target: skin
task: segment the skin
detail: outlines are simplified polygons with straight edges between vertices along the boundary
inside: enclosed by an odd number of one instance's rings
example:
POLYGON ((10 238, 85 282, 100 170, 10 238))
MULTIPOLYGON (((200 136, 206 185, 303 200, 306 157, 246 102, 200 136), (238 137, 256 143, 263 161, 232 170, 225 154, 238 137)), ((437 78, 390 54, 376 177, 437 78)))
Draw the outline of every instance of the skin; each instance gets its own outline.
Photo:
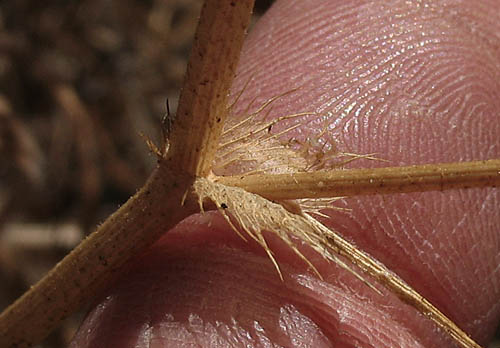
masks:
MULTIPOLYGON (((256 96, 256 105, 297 86, 299 91, 283 97, 276 103, 269 118, 301 111, 314 111, 325 117, 303 117, 300 127, 282 138, 317 148, 328 139, 321 132, 327 125, 331 141, 339 150, 362 154, 375 153, 393 165, 402 165, 500 158, 500 3, 496 1, 445 1, 408 3, 404 1, 278 1, 254 28, 246 42, 234 90, 238 91, 249 78, 254 77, 235 107, 236 115, 256 96)), ((169 232, 150 250, 130 263, 121 280, 111 287, 90 313, 74 339, 71 347, 157 347, 240 346, 331 347, 454 347, 453 343, 427 319, 386 292, 379 295, 345 271, 324 261, 305 247, 300 248, 314 263, 323 277, 322 281, 273 235, 268 235, 269 244, 280 264, 284 279, 282 283, 272 264, 259 247, 241 240, 215 212, 191 217, 169 232)), ((336 204, 351 209, 350 213, 329 211, 330 218, 326 223, 392 269, 483 345, 490 341, 500 317, 500 235, 499 190, 492 188, 352 198, 336 204)), ((351 167, 385 166, 383 162, 362 160, 351 163, 351 167)), ((282 122, 271 130, 277 133, 288 125, 282 122)))

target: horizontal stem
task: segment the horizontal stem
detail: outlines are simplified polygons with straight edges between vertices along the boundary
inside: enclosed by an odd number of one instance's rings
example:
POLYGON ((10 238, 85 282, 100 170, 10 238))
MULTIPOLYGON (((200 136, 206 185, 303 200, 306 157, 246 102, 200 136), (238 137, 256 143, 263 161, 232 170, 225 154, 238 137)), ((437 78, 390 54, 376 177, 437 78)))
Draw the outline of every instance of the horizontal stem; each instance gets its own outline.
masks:
POLYGON ((116 274, 121 266, 131 257, 150 245, 164 233, 186 217, 199 210, 193 199, 188 200, 185 206, 180 206, 185 194, 192 184, 186 175, 175 175, 157 169, 143 188, 105 222, 60 262, 43 278, 20 298, 0 314, 0 347, 29 347, 41 341, 62 320, 83 305, 96 297, 116 274))
POLYGON ((469 162, 417 165, 413 166, 366 169, 338 170, 269 175, 269 174, 241 176, 216 177, 216 181, 224 185, 240 187, 250 192, 258 194, 266 198, 276 200, 307 198, 320 198, 363 195, 433 191, 441 191, 451 189, 479 187, 500 186, 500 160, 486 160, 469 162))

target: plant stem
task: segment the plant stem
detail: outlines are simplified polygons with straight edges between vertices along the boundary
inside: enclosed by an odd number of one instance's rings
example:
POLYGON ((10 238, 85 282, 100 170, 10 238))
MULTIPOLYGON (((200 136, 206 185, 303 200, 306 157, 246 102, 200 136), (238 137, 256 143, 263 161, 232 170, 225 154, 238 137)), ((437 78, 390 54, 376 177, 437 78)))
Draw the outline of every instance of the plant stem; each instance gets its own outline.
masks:
POLYGON ((208 0, 203 7, 187 69, 185 82, 181 94, 175 122, 175 127, 170 139, 171 145, 167 160, 172 165, 188 174, 203 177, 209 174, 222 130, 228 112, 226 100, 236 69, 247 28, 250 22, 254 0, 208 0))
POLYGON ((414 166, 367 169, 338 170, 269 175, 270 174, 240 176, 217 177, 216 182, 229 186, 236 186, 269 199, 280 200, 306 198, 323 198, 347 196, 434 191, 441 191, 451 189, 496 186, 500 186, 500 160, 488 160, 469 162, 419 165, 414 166))

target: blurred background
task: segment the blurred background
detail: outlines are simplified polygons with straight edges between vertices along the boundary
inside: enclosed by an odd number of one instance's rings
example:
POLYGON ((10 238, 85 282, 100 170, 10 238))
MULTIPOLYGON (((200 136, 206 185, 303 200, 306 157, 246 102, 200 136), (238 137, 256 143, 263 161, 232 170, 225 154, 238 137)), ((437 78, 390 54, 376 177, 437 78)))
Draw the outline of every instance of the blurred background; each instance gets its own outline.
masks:
MULTIPOLYGON (((2 310, 45 274, 49 269, 142 185, 155 164, 155 156, 151 154, 140 133, 155 141, 159 139, 160 121, 166 111, 165 103, 168 97, 171 111, 175 111, 202 0, 55 0, 39 1, 17 0, 0 2, 0 310, 2 310)), ((69 319, 43 343, 42 347, 66 347, 85 313, 78 313, 69 319)), ((257 0, 254 21, 270 6, 272 0, 257 0)))

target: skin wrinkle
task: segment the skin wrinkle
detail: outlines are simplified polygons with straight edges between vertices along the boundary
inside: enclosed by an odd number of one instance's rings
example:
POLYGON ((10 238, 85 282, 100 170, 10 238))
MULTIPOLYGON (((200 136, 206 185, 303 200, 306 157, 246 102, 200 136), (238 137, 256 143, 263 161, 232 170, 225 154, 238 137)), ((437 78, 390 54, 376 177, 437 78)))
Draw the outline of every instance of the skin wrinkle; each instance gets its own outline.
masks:
MULTIPOLYGON (((262 297, 259 297, 261 300, 267 298, 274 298, 277 296, 274 294, 284 293, 279 291, 273 290, 273 287, 272 287, 264 293, 262 297)), ((262 313, 262 310, 266 308, 272 308, 273 303, 274 301, 271 299, 267 301, 266 300, 267 304, 259 305, 258 308, 251 310, 251 312, 262 313)), ((238 270, 230 270, 233 274, 238 276, 238 278, 242 278, 235 283, 240 284, 241 282, 245 282, 242 276, 244 271, 238 272, 238 270)), ((254 290, 248 287, 244 289, 247 292, 252 293, 256 291, 260 290, 260 287, 254 290)), ((250 284, 262 284, 262 278, 258 281, 250 282, 250 284)), ((224 276, 228 274, 223 273, 218 276, 224 276)), ((264 286, 264 290, 268 287, 264 286)))
MULTIPOLYGON (((398 231, 397 227, 396 229, 395 227, 395 231, 398 231)), ((413 254, 411 251, 409 252, 412 254, 413 254)), ((390 249, 393 250, 393 248, 390 249)), ((457 259, 460 260, 460 258, 457 259)), ((439 277, 438 280, 439 282, 439 277)), ((366 214, 365 212, 364 214, 366 214)), ((376 254, 375 256, 377 256, 376 254)))
POLYGON ((405 347, 404 341, 410 343, 407 347, 412 347, 418 344, 399 323, 393 321, 382 313, 379 308, 372 307, 370 303, 363 303, 362 297, 350 296, 341 291, 333 291, 330 287, 317 284, 313 279, 301 277, 299 283, 306 286, 313 294, 307 297, 321 299, 321 301, 307 301, 308 306, 312 306, 318 311, 326 313, 325 306, 336 312, 338 316, 339 327, 337 328, 339 338, 346 344, 350 346, 362 347, 367 346, 392 346, 405 347), (390 332, 390 330, 395 330, 399 332, 396 340, 394 337, 385 336, 383 332, 390 332), (383 335, 386 339, 376 339, 383 335), (376 311, 378 315, 373 315, 372 311, 376 311), (373 322, 374 318, 378 318, 376 323, 373 322), (359 314, 359 316, 353 315, 354 313, 359 314), (365 310, 360 309, 364 306, 365 310), (340 327, 342 325, 346 326, 343 328, 340 327), (365 307, 369 307, 368 311, 365 307))
MULTIPOLYGON (((385 216, 382 209, 378 208, 384 206, 384 201, 382 197, 380 205, 373 205, 371 210, 372 214, 368 214, 368 212, 364 211, 364 216, 370 216, 374 217, 377 222, 380 229, 376 229, 377 234, 373 234, 375 238, 371 238, 374 244, 378 244, 388 238, 389 238, 391 247, 389 252, 396 258, 396 255, 405 253, 409 251, 407 247, 403 245, 401 235, 408 237, 405 230, 400 231, 396 226, 392 218, 389 217, 385 222, 385 216), (385 233, 380 233, 380 231, 385 231, 385 233), (399 248, 399 252, 395 251, 399 248), (387 227, 384 225, 388 225, 387 227)), ((382 258, 388 251, 381 251, 378 256, 374 256, 378 259, 382 258)), ((400 273, 397 265, 394 271, 400 273)), ((359 228, 363 228, 361 224, 359 228)))

